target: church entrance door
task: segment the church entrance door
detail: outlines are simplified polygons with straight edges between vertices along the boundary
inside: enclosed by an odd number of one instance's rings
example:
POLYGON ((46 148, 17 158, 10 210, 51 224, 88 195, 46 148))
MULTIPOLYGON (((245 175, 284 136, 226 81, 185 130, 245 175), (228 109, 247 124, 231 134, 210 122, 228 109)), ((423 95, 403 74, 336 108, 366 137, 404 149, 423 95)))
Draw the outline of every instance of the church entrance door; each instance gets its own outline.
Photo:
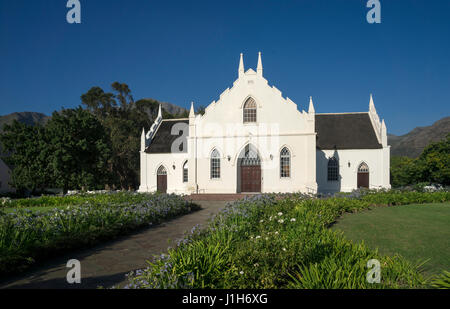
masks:
POLYGON ((357 180, 357 188, 362 188, 360 187, 369 188, 369 169, 367 164, 363 162, 364 163, 361 163, 358 169, 357 180))
POLYGON ((247 145, 244 149, 242 154, 239 159, 240 185, 240 192, 261 192, 261 164, 260 159, 256 150, 252 145, 247 145))
POLYGON ((157 191, 161 193, 166 193, 167 191, 167 172, 164 166, 160 166, 158 169, 157 174, 157 191))

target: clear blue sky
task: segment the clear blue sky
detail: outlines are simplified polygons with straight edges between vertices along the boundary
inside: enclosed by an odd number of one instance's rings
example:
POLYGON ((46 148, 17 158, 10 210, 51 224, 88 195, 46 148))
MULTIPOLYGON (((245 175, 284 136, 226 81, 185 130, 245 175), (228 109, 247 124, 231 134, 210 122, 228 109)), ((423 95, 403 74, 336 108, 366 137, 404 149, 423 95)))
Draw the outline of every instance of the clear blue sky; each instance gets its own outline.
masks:
POLYGON ((382 24, 368 24, 366 20, 366 0, 267 1, 263 0, 217 1, 81 0, 82 24, 70 24, 66 22, 66 0, 0 0, 0 115, 21 111, 34 111, 49 114, 56 109, 75 107, 80 104, 80 96, 95 85, 109 91, 113 81, 128 83, 136 99, 149 97, 187 107, 192 100, 198 105, 206 105, 217 99, 223 90, 231 86, 237 75, 239 53, 243 52, 246 69, 256 67, 258 50, 263 53, 264 74, 269 82, 298 104, 300 110, 306 109, 309 96, 313 96, 317 112, 352 112, 368 110, 369 94, 373 93, 376 107, 381 117, 385 119, 389 133, 403 134, 417 126, 429 125, 450 113, 450 1, 380 0, 382 24))

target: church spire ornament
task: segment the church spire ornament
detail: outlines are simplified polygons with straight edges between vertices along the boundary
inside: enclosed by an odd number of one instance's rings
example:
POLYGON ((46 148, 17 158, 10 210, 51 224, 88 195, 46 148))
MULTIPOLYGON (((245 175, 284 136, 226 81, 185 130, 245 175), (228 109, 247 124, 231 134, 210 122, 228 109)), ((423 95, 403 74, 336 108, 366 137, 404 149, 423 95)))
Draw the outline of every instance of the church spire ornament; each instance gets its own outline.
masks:
POLYGON ((238 72, 239 76, 240 77, 244 75, 244 66, 243 57, 243 53, 241 53, 240 56, 239 68, 238 72))
POLYGON ((370 94, 369 110, 369 112, 377 113, 376 112, 376 111, 374 103, 372 94, 370 94))
POLYGON ((313 114, 311 113, 315 113, 315 111, 313 103, 312 96, 310 96, 310 100, 309 105, 308 113, 313 114))
POLYGON ((262 77, 263 75, 263 68, 262 63, 261 52, 259 52, 258 55, 257 73, 257 74, 262 77))

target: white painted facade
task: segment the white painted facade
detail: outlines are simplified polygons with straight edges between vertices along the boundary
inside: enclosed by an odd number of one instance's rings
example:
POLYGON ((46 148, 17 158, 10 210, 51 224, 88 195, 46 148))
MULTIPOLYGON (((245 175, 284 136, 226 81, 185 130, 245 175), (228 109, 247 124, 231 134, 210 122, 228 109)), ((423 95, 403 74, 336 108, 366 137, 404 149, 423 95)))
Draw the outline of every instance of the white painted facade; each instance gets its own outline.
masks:
POLYGON ((260 164, 260 192, 322 192, 351 191, 357 187, 357 171, 359 163, 364 162, 370 167, 370 188, 389 188, 389 150, 384 122, 380 122, 371 98, 369 115, 380 142, 384 146, 380 149, 320 150, 316 149, 315 109, 311 98, 307 111, 298 111, 296 103, 286 97, 274 86, 270 86, 264 76, 260 53, 256 72, 251 69, 244 71, 243 55, 241 54, 237 80, 221 94, 219 100, 212 102, 206 109, 204 115, 194 114, 193 103, 184 128, 180 127, 186 137, 187 152, 146 153, 146 150, 151 149, 153 140, 162 124, 179 120, 163 120, 160 112, 150 131, 142 133, 141 140, 140 160, 141 164, 140 192, 153 192, 157 190, 158 169, 162 166, 166 169, 167 193, 189 194, 196 193, 235 193, 242 192, 240 159, 248 146, 257 153, 260 164), (338 181, 327 181, 327 159, 337 153, 339 157, 340 176, 338 181), (250 97, 256 102, 256 122, 244 122, 244 105, 250 97), (220 178, 211 178, 211 155, 214 150, 218 151, 220 160, 220 178), (280 167, 280 154, 285 147, 289 154, 288 172, 282 175, 280 167), (183 182, 183 167, 186 162, 188 166, 188 182, 183 182))

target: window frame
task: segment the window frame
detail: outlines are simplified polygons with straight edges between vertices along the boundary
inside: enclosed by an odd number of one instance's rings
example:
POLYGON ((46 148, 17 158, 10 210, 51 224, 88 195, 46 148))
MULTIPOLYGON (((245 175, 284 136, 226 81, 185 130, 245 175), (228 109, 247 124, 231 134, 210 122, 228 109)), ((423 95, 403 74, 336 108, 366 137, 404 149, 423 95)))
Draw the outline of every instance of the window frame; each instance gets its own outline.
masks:
POLYGON ((283 147, 280 152, 280 162, 279 160, 280 168, 280 173, 279 175, 281 179, 291 178, 291 153, 288 147, 283 147), (287 171, 283 168, 286 166, 286 160, 287 162, 287 171))
POLYGON ((247 98, 243 106, 243 123, 246 124, 252 124, 257 123, 257 104, 255 100, 251 97, 247 98))
POLYGON ((220 179, 221 175, 221 160, 220 153, 217 149, 213 149, 210 156, 210 178, 211 180, 220 179))
POLYGON ((339 161, 334 156, 330 158, 329 157, 327 164, 327 181, 331 182, 338 181, 339 181, 340 172, 339 167, 339 161))

